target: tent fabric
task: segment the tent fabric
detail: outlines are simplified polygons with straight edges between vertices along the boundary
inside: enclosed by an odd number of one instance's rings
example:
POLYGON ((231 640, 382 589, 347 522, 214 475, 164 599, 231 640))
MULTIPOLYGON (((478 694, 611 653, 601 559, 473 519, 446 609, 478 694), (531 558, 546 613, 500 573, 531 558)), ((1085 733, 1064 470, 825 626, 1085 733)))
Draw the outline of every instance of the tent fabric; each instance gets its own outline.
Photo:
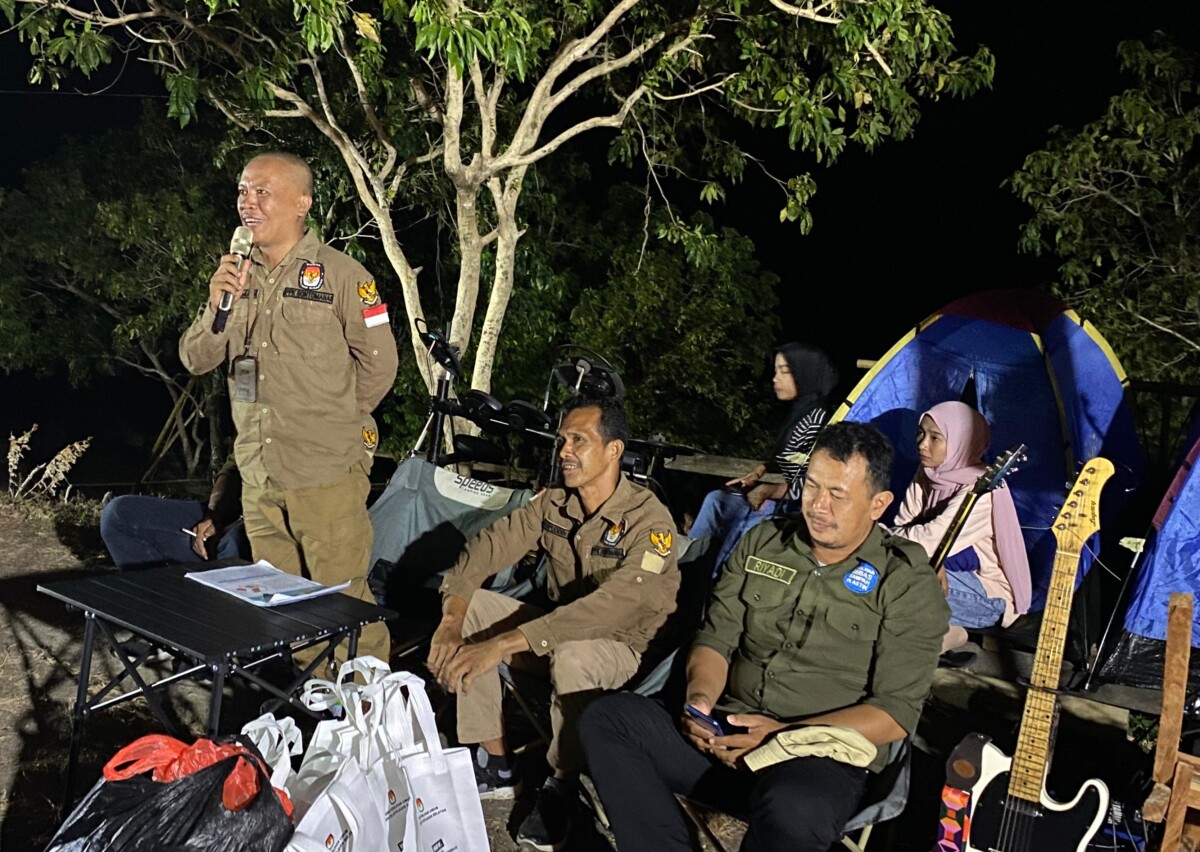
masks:
MULTIPOLYGON (((1034 291, 1004 290, 979 294, 955 301, 921 322, 879 360, 830 419, 873 423, 892 439, 897 451, 891 491, 901 495, 918 467, 914 438, 919 413, 946 400, 961 400, 975 406, 991 426, 992 441, 984 457, 988 461, 1017 443, 1026 443, 1028 459, 1008 479, 1030 556, 1034 611, 1044 608, 1056 546, 1050 527, 1081 464, 1096 455, 1110 459, 1121 473, 1106 490, 1101 507, 1103 518, 1114 518, 1145 469, 1126 393, 1127 378, 1111 350, 1096 329, 1056 299, 1034 291)), ((1090 568, 1099 546, 1097 535, 1083 550, 1079 578, 1090 568)), ((890 522, 896 503, 883 521, 890 522)))
MULTIPOLYGON (((1155 516, 1150 536, 1142 555, 1133 594, 1126 612, 1124 624, 1127 632, 1165 642, 1168 603, 1171 592, 1187 591, 1200 598, 1200 475, 1196 475, 1196 464, 1200 457, 1200 439, 1194 440, 1155 516)), ((1200 646, 1200 622, 1193 621, 1192 646, 1200 646)))

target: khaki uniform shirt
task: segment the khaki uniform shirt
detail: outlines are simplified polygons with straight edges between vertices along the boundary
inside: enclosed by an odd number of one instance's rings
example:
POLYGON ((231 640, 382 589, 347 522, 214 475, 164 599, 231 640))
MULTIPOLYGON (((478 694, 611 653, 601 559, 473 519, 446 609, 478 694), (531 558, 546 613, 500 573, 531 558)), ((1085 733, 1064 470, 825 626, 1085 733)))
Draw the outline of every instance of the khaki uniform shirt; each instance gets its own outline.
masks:
POLYGON ((257 358, 256 402, 236 401, 233 370, 228 384, 237 434, 233 451, 245 483, 262 487, 268 478, 280 488, 295 489, 327 484, 368 461, 378 439, 368 416, 393 386, 398 364, 397 346, 372 278, 357 261, 324 244, 310 230, 274 269, 267 269, 256 246, 248 259, 251 266, 245 295, 234 303, 224 333, 211 333, 214 311, 207 300, 180 342, 180 356, 187 370, 199 376, 246 353, 257 358))
MULTIPOLYGON (((930 688, 950 610, 923 548, 876 527, 853 556, 837 564, 822 566, 813 558, 802 519, 760 523, 744 536, 726 562, 715 588, 706 620, 695 641, 722 654, 731 665, 727 688, 719 706, 728 712, 754 712, 787 722, 860 704, 881 708, 909 733, 913 732, 930 688)), ((873 769, 881 768, 887 750, 882 750, 873 769)))
POLYGON ((675 608, 680 579, 674 547, 675 526, 666 507, 647 489, 620 477, 615 493, 588 519, 577 495, 561 488, 550 489, 473 538, 444 580, 440 590, 468 601, 486 578, 540 546, 548 555, 547 595, 558 605, 549 613, 518 627, 538 656, 553 652, 559 643, 574 640, 609 639, 624 643, 642 655, 675 608))

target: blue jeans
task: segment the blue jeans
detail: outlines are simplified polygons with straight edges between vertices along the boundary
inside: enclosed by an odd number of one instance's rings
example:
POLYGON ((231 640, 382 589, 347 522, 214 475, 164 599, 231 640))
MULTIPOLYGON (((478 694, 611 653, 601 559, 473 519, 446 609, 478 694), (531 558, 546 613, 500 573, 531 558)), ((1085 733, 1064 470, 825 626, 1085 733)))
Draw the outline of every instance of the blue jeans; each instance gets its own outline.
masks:
POLYGON ((773 500, 764 501, 759 510, 752 510, 745 496, 741 493, 720 489, 708 493, 688 535, 692 540, 711 535, 717 548, 714 569, 715 576, 739 540, 747 531, 774 514, 777 503, 773 500))
MULTIPOLYGON (((155 565, 200 563, 202 558, 192 549, 193 537, 183 531, 192 529, 203 519, 205 506, 197 501, 176 500, 134 495, 124 495, 114 499, 102 509, 100 521, 101 536, 118 568, 146 567, 155 565)), ((240 520, 223 531, 219 540, 209 539, 207 543, 209 557, 213 559, 250 558, 250 547, 240 520)))
POLYGON ((999 623, 1005 613, 1005 600, 988 597, 975 571, 953 569, 947 559, 946 572, 949 588, 946 600, 951 609, 950 624, 970 628, 981 628, 993 626, 999 623))

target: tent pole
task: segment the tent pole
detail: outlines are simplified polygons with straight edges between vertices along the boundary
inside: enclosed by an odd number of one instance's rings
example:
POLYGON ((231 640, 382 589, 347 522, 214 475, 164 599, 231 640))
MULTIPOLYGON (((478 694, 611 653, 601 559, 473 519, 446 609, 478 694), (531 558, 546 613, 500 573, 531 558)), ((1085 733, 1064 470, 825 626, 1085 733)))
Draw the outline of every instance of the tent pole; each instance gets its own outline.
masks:
POLYGON ((1095 675, 1104 658, 1104 654, 1113 625, 1120 610, 1131 580, 1136 572, 1144 549, 1145 538, 1129 538, 1120 540, 1122 545, 1133 551, 1134 557, 1124 578, 1121 587, 1097 649, 1096 655, 1088 669, 1087 676, 1082 687, 1084 691, 1091 691, 1095 688, 1093 684, 1095 675))

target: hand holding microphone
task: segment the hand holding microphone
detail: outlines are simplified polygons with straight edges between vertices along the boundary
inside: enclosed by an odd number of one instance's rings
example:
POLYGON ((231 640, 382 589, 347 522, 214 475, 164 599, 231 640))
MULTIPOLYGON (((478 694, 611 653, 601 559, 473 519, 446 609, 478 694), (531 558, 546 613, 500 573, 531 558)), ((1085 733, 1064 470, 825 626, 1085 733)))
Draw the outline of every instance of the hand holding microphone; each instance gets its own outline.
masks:
POLYGON ((248 270, 245 266, 245 260, 249 256, 253 243, 253 233, 249 227, 239 226, 234 232, 228 254, 222 257, 220 264, 210 281, 210 302, 216 312, 212 328, 213 334, 222 333, 234 303, 242 295, 248 270))

